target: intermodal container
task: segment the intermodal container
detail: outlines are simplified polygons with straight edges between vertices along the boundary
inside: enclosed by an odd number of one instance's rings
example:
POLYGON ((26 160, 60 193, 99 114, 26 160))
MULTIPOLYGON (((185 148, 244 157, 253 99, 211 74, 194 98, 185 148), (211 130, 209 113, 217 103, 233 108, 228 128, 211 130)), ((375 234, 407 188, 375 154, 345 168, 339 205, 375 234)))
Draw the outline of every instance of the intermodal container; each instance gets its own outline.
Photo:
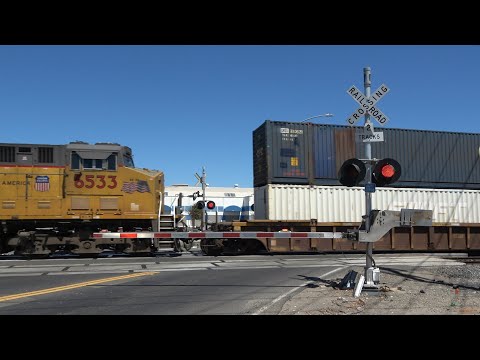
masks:
MULTIPOLYGON (((363 127, 353 127, 336 125, 290 122, 267 121, 253 131, 253 152, 254 188, 270 184, 298 184, 340 186, 338 179, 338 171, 344 161, 351 158, 365 159, 365 143, 355 141, 358 133, 363 131, 363 127)), ((384 128, 379 127, 375 130, 384 132, 384 142, 372 142, 371 147, 372 158, 380 159, 388 157, 396 160, 401 164, 402 170, 400 179, 389 187, 437 188, 450 189, 480 189, 480 159, 479 154, 480 134, 453 132, 384 128)))
MULTIPOLYGON (((283 221, 316 219, 318 223, 360 223, 365 212, 365 193, 363 187, 292 185, 282 185, 271 184, 254 188, 255 217, 256 221, 262 219, 283 221)), ((454 225, 475 224, 480 224, 480 190, 409 188, 377 188, 372 195, 372 209, 398 211, 403 208, 433 210, 433 225, 446 224, 454 225)))

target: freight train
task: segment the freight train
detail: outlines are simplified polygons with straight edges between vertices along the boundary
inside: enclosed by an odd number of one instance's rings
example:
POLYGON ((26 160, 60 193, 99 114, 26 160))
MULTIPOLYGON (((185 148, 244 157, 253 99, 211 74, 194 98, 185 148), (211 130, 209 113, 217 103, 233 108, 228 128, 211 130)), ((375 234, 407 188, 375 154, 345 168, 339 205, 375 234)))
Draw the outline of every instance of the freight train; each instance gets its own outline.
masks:
MULTIPOLYGON (((131 148, 114 143, 95 143, 74 142, 64 145, 0 144, 0 219, 2 227, 0 235, 1 251, 31 256, 45 256, 58 252, 92 256, 107 250, 132 254, 152 254, 160 248, 173 246, 176 251, 190 250, 194 240, 199 240, 202 251, 209 256, 225 253, 363 251, 366 245, 347 238, 311 236, 305 233, 337 233, 359 228, 364 206, 364 188, 340 186, 337 171, 347 158, 362 156, 362 148, 355 141, 355 128, 304 123, 266 122, 253 132, 253 151, 255 220, 207 221, 207 232, 185 227, 181 204, 165 203, 164 175, 161 171, 135 168, 131 148), (168 205, 170 213, 163 210, 168 205)), ((372 155, 377 158, 394 157, 402 164, 402 177, 389 188, 378 188, 373 196, 374 205, 384 210, 398 210, 403 207, 433 210, 433 226, 395 227, 374 244, 374 249, 384 251, 480 251, 480 169, 478 154, 480 134, 471 134, 392 129, 385 129, 385 144, 372 146, 372 155)))

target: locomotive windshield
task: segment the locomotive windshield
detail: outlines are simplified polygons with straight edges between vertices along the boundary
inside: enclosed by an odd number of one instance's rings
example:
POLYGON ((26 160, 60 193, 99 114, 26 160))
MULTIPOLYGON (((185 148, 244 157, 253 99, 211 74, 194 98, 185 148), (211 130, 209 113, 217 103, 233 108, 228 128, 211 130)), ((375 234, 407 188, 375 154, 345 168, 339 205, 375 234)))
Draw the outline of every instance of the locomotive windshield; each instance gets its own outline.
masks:
POLYGON ((123 158, 124 166, 133 168, 135 167, 134 165, 133 158, 129 155, 124 155, 123 158))
MULTIPOLYGON (((71 169, 74 170, 88 169, 89 170, 116 170, 116 154, 111 154, 105 158, 100 158, 92 157, 92 155, 87 153, 80 153, 72 152, 71 157, 71 169)), ((98 156, 98 154, 95 155, 98 156)))

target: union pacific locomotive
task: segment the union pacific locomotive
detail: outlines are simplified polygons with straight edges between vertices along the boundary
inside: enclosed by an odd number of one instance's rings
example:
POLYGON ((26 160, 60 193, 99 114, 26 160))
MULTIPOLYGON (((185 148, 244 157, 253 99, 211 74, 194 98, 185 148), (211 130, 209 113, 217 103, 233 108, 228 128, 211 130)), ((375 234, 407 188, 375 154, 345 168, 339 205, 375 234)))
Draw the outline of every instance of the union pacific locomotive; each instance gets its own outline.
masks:
POLYGON ((1 226, 0 245, 2 253, 14 250, 17 254, 30 255, 47 255, 56 251, 63 251, 80 254, 95 254, 107 249, 132 253, 151 252, 151 242, 146 239, 110 239, 94 243, 91 237, 92 232, 103 230, 114 231, 132 231, 157 229, 159 211, 164 190, 164 174, 159 171, 135 168, 131 148, 115 143, 102 143, 90 144, 83 142, 73 142, 64 145, 21 144, 0 143, 0 216, 1 226))

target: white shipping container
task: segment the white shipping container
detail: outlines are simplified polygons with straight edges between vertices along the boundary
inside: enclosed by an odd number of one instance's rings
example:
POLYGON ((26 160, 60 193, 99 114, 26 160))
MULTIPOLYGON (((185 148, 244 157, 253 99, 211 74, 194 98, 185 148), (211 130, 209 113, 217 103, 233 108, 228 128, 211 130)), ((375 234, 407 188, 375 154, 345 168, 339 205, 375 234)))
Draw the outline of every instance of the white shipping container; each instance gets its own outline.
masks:
MULTIPOLYGON (((295 185, 270 185, 254 188, 255 219, 282 220, 304 220, 317 219, 317 222, 342 222, 346 223, 361 222, 361 218, 365 211, 365 193, 363 187, 346 187, 295 185)), ((480 223, 480 190, 440 189, 396 188, 377 188, 372 195, 372 209, 385 210, 399 210, 403 208, 433 210, 433 222, 454 224, 463 223, 480 223)))

